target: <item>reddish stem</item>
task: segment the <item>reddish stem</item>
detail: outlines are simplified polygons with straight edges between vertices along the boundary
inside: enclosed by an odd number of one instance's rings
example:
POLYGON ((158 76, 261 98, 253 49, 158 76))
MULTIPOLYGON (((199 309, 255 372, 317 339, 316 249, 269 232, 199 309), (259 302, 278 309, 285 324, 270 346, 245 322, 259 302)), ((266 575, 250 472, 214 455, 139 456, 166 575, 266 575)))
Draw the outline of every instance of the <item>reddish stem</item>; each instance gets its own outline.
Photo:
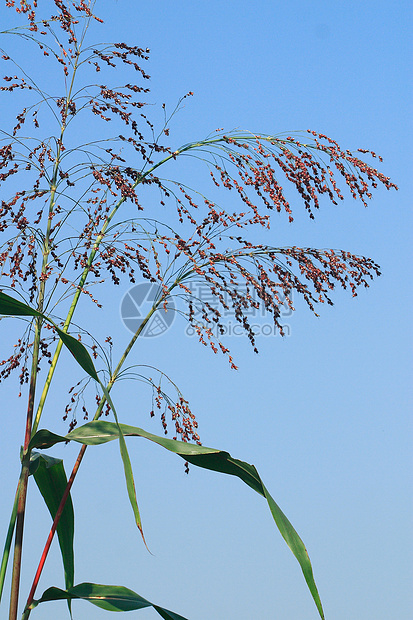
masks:
POLYGON ((63 511, 73 483, 87 447, 86 445, 82 445, 75 463, 57 511, 50 531, 36 572, 26 605, 26 611, 31 611, 28 609, 31 604, 47 557, 57 526, 63 511))

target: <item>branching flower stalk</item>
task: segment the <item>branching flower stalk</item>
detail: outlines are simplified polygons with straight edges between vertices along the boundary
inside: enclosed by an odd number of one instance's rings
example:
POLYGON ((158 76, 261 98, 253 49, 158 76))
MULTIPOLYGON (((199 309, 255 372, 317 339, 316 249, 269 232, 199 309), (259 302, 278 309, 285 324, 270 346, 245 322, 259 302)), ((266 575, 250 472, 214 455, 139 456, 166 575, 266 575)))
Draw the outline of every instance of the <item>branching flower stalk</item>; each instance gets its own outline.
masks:
MULTIPOLYGON (((77 285, 69 311, 64 323, 62 330, 66 333, 68 330, 78 303, 97 253, 100 245, 105 237, 108 228, 111 222, 126 199, 123 195, 117 203, 107 218, 98 235, 88 258, 86 266, 77 285)), ((40 400, 37 409, 35 420, 33 424, 32 435, 37 431, 43 409, 56 367, 63 345, 62 340, 59 340, 54 354, 51 363, 40 400)), ((168 156, 146 173, 139 176, 132 186, 133 191, 139 185, 148 174, 151 174, 154 168, 158 167, 169 160, 173 156, 168 156)))
MULTIPOLYGON (((131 350, 153 314, 173 296, 185 308, 180 311, 204 345, 227 356, 231 367, 237 369, 229 350, 220 339, 225 331, 222 318, 231 311, 257 353, 255 335, 247 317, 250 310, 263 306, 282 336, 281 309, 285 303, 293 311, 293 292, 301 296, 315 315, 317 303, 332 304, 331 293, 337 285, 354 295, 376 275, 380 275, 379 266, 370 259, 341 250, 290 247, 282 248, 253 238, 250 231, 258 229, 261 240, 270 228, 271 214, 286 213, 289 223, 293 222, 292 208, 279 175, 298 193, 311 220, 324 199, 336 205, 345 198, 338 180, 365 206, 379 184, 388 189, 397 189, 390 179, 360 158, 360 153, 382 161, 374 152, 361 148, 354 154, 323 134, 308 130, 305 136, 273 135, 218 130, 207 137, 176 148, 159 143, 169 138, 171 117, 166 116, 160 133, 141 110, 146 105, 135 97, 150 90, 132 82, 111 88, 89 78, 107 69, 132 70, 144 81, 150 78, 136 61, 148 60, 148 50, 125 44, 87 46, 85 42, 90 20, 102 21, 93 14, 93 2, 53 0, 56 14, 39 20, 37 3, 6 1, 29 21, 25 29, 9 31, 36 47, 43 63, 52 58, 63 72, 64 96, 49 94, 45 88, 60 83, 47 73, 48 83, 43 87, 2 49, 2 59, 21 75, 5 75, 1 91, 9 94, 22 91, 30 98, 16 118, 17 125, 0 133, 0 185, 12 188, 11 198, 0 201, 0 294, 19 293, 25 304, 7 297, 2 313, 10 315, 7 305, 15 302, 16 314, 35 317, 15 347, 14 353, 0 363, 0 382, 20 367, 20 385, 28 384, 28 402, 20 479, 0 572, 0 593, 3 586, 16 513, 16 530, 9 620, 17 620, 25 508, 31 455, 30 442, 36 435, 63 345, 68 347, 88 376, 81 397, 92 377, 103 389, 93 420, 100 420, 105 404, 115 417, 129 494, 139 529, 142 534, 126 446, 109 394, 131 350), (81 297, 101 307, 91 287, 102 284, 107 273, 116 287, 125 276, 133 284, 140 278, 159 287, 159 297, 127 346, 114 371, 109 363, 106 386, 101 384, 82 339, 97 360, 97 344, 92 335, 76 327, 77 342, 68 335, 81 297), (185 157, 192 157, 206 165, 215 188, 230 191, 243 208, 230 212, 183 182, 159 177, 160 169, 170 170, 185 157), (31 118, 35 133, 49 121, 59 123, 58 138, 23 136, 24 127, 31 118), (141 204, 147 189, 159 191, 159 205, 151 205, 150 217, 142 215, 148 207, 141 204), (74 140, 77 119, 90 112, 93 121, 82 127, 82 144, 74 140), (35 403, 41 369, 45 359, 49 366, 36 408, 35 403), (199 299, 192 288, 198 282, 209 291, 209 299, 199 299), (114 137, 102 137, 101 123, 114 125, 114 137), (65 320, 50 317, 61 303, 65 320), (22 173, 26 184, 16 182, 22 173)), ((166 435, 168 410, 179 438, 201 450, 194 417, 181 395, 175 407, 167 400, 160 420, 166 435)), ((304 546, 288 523, 269 502, 276 524, 299 561, 321 617, 323 613, 304 546)), ((35 604, 34 594, 55 532, 86 449, 83 444, 59 506, 22 616, 26 620, 35 604)), ((249 485, 268 499, 268 493, 249 465, 249 485)), ((160 410, 163 396, 160 385, 155 389, 155 409, 160 410)), ((71 403, 76 403, 77 392, 72 392, 71 403)), ((70 430, 77 424, 74 412, 70 430)), ((68 404, 64 418, 72 410, 68 404)))
MULTIPOLYGON (((31 437, 37 430, 48 392, 60 354, 63 345, 62 340, 58 342, 43 389, 37 409, 35 420, 32 425, 35 392, 42 321, 36 318, 36 329, 34 339, 28 410, 27 417, 21 476, 19 483, 15 552, 13 568, 12 587, 13 594, 11 598, 10 618, 16 617, 20 574, 22 540, 30 454, 27 448, 31 437)), ((40 313, 43 309, 45 288, 47 277, 48 260, 51 252, 50 236, 53 211, 56 201, 56 195, 57 183, 67 117, 71 103, 71 94, 73 89, 81 51, 80 45, 76 52, 75 63, 70 86, 62 116, 64 120, 62 125, 50 188, 49 214, 42 252, 43 258, 40 279, 40 287, 37 308, 40 313)), ((62 329, 66 333, 69 327, 95 257, 101 243, 112 220, 126 199, 123 195, 114 207, 104 223, 100 232, 97 236, 78 284, 67 316, 62 329)), ((147 171, 139 175, 131 187, 132 191, 148 176, 152 174, 154 170, 180 154, 203 144, 195 143, 183 147, 159 161, 147 171)))

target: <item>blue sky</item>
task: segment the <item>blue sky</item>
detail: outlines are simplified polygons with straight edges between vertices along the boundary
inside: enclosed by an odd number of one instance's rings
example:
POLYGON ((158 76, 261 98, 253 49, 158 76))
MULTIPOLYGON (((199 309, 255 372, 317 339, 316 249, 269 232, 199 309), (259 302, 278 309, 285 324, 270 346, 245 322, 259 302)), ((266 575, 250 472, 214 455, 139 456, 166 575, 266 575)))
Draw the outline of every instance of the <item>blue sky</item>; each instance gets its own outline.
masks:
MULTIPOLYGON (((171 141, 177 145, 203 137, 219 127, 274 133, 313 129, 333 137, 346 149, 369 148, 385 157, 381 170, 401 187, 397 193, 378 189, 367 209, 350 198, 336 208, 326 204, 311 222, 297 203, 293 225, 275 217, 271 233, 273 244, 339 248, 371 257, 382 266, 382 275, 355 299, 338 291, 334 296, 335 306, 321 308, 318 320, 299 302, 294 316, 286 318, 291 332, 288 337, 260 337, 257 357, 246 339, 232 337, 227 340, 240 370, 231 372, 227 362, 184 335, 185 325, 179 318, 163 337, 142 339, 135 353, 134 363, 155 364, 171 375, 191 404, 199 422, 203 444, 227 450, 235 457, 254 463, 270 492, 298 530, 309 551, 327 620, 407 620, 413 616, 412 583, 411 335, 411 92, 408 60, 411 56, 411 10, 409 2, 229 2, 159 1, 155 3, 104 0, 95 4, 106 25, 94 29, 91 39, 123 41, 152 49, 148 71, 155 117, 163 101, 171 108, 188 90, 195 93, 171 123, 171 141)), ((110 444, 89 451, 73 491, 76 519, 76 582, 119 583, 192 620, 313 620, 318 616, 298 566, 276 530, 264 500, 235 479, 193 468, 186 477, 181 463, 157 447, 134 440, 130 446, 144 528, 152 556, 143 547, 129 510, 117 446, 110 444)), ((1 451, 2 496, 11 507, 19 467, 17 447, 22 441, 24 406, 13 415, 15 385, 1 385, 6 444, 1 451)), ((122 420, 161 435, 160 421, 149 419, 150 394, 125 383, 114 394, 122 420)), ((24 565, 34 566, 47 533, 48 516, 33 487, 30 492, 24 565)), ((121 344, 130 338, 120 318, 119 308, 127 283, 104 294, 104 312, 91 320, 103 337, 109 330, 121 344)), ((42 424, 60 434, 66 431, 59 408, 61 394, 66 392, 65 374, 75 371, 66 357, 42 424)), ((63 584, 58 550, 54 547, 39 589, 63 584)), ((104 618, 107 613, 81 602, 73 608, 75 620, 104 618)), ((44 620, 64 616, 63 603, 38 608, 32 617, 44 620)), ((53 452, 63 456, 68 470, 76 455, 75 449, 69 446, 53 452)), ((0 8, 1 26, 15 24, 14 14, 0 8)), ((129 618, 153 618, 155 611, 130 612, 129 618)), ((190 169, 194 185, 205 182, 201 172, 190 169)), ((24 569, 23 592, 32 579, 32 568, 24 569)), ((1 511, 0 531, 6 531, 8 514, 1 511)), ((232 194, 220 197, 230 211, 232 194)))

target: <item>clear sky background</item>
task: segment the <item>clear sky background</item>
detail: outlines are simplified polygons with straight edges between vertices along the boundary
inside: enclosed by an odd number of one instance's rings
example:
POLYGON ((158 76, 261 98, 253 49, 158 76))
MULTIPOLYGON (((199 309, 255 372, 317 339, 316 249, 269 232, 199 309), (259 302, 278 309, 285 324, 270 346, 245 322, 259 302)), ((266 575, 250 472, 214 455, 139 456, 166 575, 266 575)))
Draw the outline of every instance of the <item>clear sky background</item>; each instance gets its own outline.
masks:
MULTIPOLYGON (((374 258, 384 274, 356 298, 337 291, 334 307, 321 307, 318 320, 298 302, 294 316, 286 318, 291 336, 261 337, 257 357, 245 337, 226 339, 240 370, 231 371, 226 361, 185 335, 185 323, 177 319, 165 336, 143 339, 134 355, 134 362, 158 365, 175 380, 196 413, 203 445, 229 450, 233 456, 255 464, 265 484, 303 538, 309 552, 327 620, 410 620, 413 613, 412 572, 411 285, 411 72, 409 66, 412 13, 409 2, 244 1, 223 2, 99 0, 95 8, 106 24, 93 30, 97 40, 122 41, 150 48, 151 102, 171 106, 189 90, 195 93, 171 124, 171 141, 177 146, 204 136, 219 127, 273 133, 313 129, 335 138, 345 149, 370 148, 385 157, 380 169, 401 187, 398 192, 377 191, 367 210, 349 197, 337 207, 325 205, 312 222, 296 205, 293 225, 275 217, 270 238, 273 244, 339 248, 374 258)), ((153 555, 145 551, 128 505, 118 447, 114 443, 89 450, 73 491, 76 521, 76 580, 125 585, 145 597, 192 620, 315 620, 318 616, 299 567, 275 527, 265 501, 237 479, 194 468, 186 477, 181 460, 144 440, 129 441, 146 539, 153 555)), ((25 409, 23 400, 15 407, 15 384, 1 386, 2 431, 0 531, 5 533, 19 471, 18 447, 22 441, 25 409)), ((48 530, 49 517, 33 486, 29 494, 22 591, 26 594, 48 530)), ((113 393, 122 420, 161 435, 160 420, 149 418, 150 392, 126 382, 113 393)), ((130 338, 119 316, 119 304, 129 287, 126 283, 103 294, 104 311, 94 317, 80 313, 76 322, 91 320, 96 334, 113 334, 120 349, 130 338)), ((68 428, 62 420, 61 396, 66 399, 66 376, 78 372, 67 355, 41 425, 63 434, 68 428)), ((61 563, 55 543, 38 591, 63 584, 61 563)), ((32 619, 46 620, 67 617, 63 602, 38 607, 32 619)), ((74 604, 74 620, 109 618, 108 613, 81 602, 74 604)), ((52 451, 71 468, 77 449, 69 446, 52 451)), ((1 29, 17 23, 16 16, 1 5, 1 29)), ((130 612, 129 618, 156 618, 154 610, 130 612)), ((229 193, 220 197, 228 211, 235 196, 229 193)), ((1 324, 0 339, 8 339, 1 324)))

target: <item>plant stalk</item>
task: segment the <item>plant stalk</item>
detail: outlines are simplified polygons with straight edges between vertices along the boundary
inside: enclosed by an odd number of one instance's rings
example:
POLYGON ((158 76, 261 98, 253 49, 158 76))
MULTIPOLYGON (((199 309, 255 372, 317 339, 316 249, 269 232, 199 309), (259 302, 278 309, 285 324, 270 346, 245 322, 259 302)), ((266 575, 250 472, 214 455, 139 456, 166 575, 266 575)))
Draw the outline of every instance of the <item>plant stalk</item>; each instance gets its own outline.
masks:
MULTIPOLYGON (((9 620, 17 620, 18 601, 19 595, 24 523, 30 460, 30 452, 28 448, 32 434, 34 405, 37 380, 42 319, 38 317, 36 321, 33 349, 32 363, 24 444, 23 448, 21 473, 19 483, 18 492, 16 529, 11 588, 9 620)), ((56 201, 57 182, 63 143, 63 139, 66 126, 65 120, 62 124, 56 154, 52 179, 50 185, 50 196, 47 225, 43 244, 41 272, 38 299, 38 311, 42 313, 44 301, 47 277, 47 269, 51 246, 50 242, 53 212, 56 201)), ((73 70, 72 78, 66 99, 66 117, 69 108, 69 104, 73 87, 79 59, 79 52, 78 52, 73 70)))
MULTIPOLYGON (((21 620, 27 620, 30 615, 31 609, 30 609, 45 562, 61 516, 71 489, 84 455, 88 446, 84 444, 80 450, 57 511, 46 542, 32 585, 21 620)), ((176 284, 176 281, 168 290, 166 294, 161 296, 151 309, 128 344, 117 365, 106 387, 108 392, 110 392, 123 365, 132 348, 152 316, 156 311, 161 303, 163 303, 176 284)), ((107 398, 103 395, 92 421, 98 420, 101 414, 107 398)))
POLYGON ((1 565, 0 570, 0 602, 4 586, 5 578, 12 540, 15 526, 16 522, 19 491, 19 483, 17 488, 13 507, 8 529, 5 542, 1 565))
MULTIPOLYGON (((10 602, 9 616, 9 620, 17 620, 17 615, 20 581, 22 550, 25 510, 29 474, 30 454, 28 447, 31 436, 34 403, 38 364, 40 335, 41 329, 41 319, 37 318, 36 325, 33 352, 31 376, 29 394, 28 407, 26 421, 25 439, 23 448, 22 465, 18 489, 17 515, 15 541, 10 602)), ((42 297, 39 304, 41 307, 42 297)))

